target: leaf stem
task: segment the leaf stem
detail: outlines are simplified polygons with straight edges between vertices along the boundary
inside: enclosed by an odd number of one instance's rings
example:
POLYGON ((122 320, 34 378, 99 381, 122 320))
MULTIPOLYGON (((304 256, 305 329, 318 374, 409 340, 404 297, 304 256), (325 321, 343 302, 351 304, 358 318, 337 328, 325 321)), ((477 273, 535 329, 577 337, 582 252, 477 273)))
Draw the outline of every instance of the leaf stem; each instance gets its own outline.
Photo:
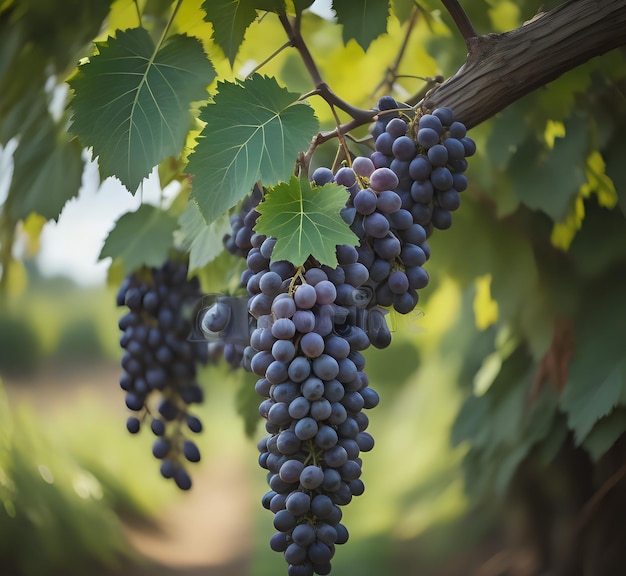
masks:
POLYGON ((442 2, 454 21, 457 27, 465 40, 477 37, 478 35, 469 17, 457 0, 442 0, 442 2))
POLYGON ((178 11, 182 4, 182 0, 177 0, 176 4, 164 29, 160 39, 157 47, 157 51, 163 43, 168 34, 175 17, 178 11))
POLYGON ((349 166, 352 166, 350 151, 347 145, 344 135, 341 130, 341 122, 334 107, 331 103, 330 107, 336 122, 337 130, 337 136, 340 142, 340 145, 344 152, 347 161, 349 166))
POLYGON ((250 73, 245 77, 249 78, 279 54, 285 49, 292 46, 291 42, 287 41, 286 43, 281 46, 273 52, 260 63, 252 69, 250 73))

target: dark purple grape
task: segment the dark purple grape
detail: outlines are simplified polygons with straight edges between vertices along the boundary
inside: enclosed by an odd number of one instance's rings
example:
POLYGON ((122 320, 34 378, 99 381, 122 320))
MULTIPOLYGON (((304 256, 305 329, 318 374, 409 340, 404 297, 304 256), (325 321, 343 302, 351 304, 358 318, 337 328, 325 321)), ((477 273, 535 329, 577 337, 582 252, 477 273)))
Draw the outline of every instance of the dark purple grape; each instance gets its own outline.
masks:
POLYGON ((449 124, 449 133, 452 138, 460 139, 466 137, 466 129, 465 125, 460 122, 456 121, 449 124))
POLYGON ((437 194, 437 203, 441 208, 450 212, 457 210, 459 208, 461 201, 459 194, 454 188, 447 189, 449 190, 442 191, 437 194))
POLYGON ((442 134, 443 131, 442 122, 438 116, 429 114, 425 114, 419 119, 418 124, 418 132, 426 128, 434 130, 438 136, 442 134))
POLYGON ((441 167, 446 165, 448 161, 448 151, 447 147, 441 144, 436 144, 430 148, 427 153, 428 158, 432 165, 436 167, 441 167))
POLYGON ((416 147, 414 142, 409 136, 400 136, 393 141, 392 147, 391 151, 395 158, 404 161, 411 161, 414 157, 416 153, 416 147))
POLYGON ((454 120, 454 116, 453 112, 450 108, 446 107, 441 107, 433 110, 433 116, 437 117, 441 122, 442 125, 446 126, 450 126, 454 120))
POLYGON ((394 138, 406 135, 408 127, 405 121, 399 118, 392 118, 385 127, 385 131, 390 134, 394 138))
POLYGON ((452 216, 450 212, 436 205, 433 210, 431 219, 433 225, 437 228, 442 230, 450 228, 452 221, 452 216))
POLYGON ((326 184, 334 181, 334 176, 333 171, 325 167, 317 167, 313 172, 311 176, 312 181, 318 186, 322 186, 326 184))
POLYGON ((371 189, 367 188, 358 192, 354 198, 354 206, 359 213, 363 215, 367 215, 372 214, 376 209, 377 199, 376 195, 371 189))
POLYGON ((410 163, 409 168, 409 175, 415 180, 426 180, 429 176, 431 172, 432 166, 430 161, 426 155, 420 154, 415 157, 410 163))
POLYGON ((435 189, 441 191, 451 188, 453 182, 452 175, 449 169, 444 167, 435 167, 432 172, 430 179, 435 189))
POLYGON ((420 128, 417 135, 417 141, 419 145, 425 148, 429 148, 440 142, 439 141, 440 136, 433 128, 420 128))
POLYGON ((448 156, 451 160, 462 160, 465 156, 465 148, 461 140, 454 138, 450 137, 445 140, 443 144, 447 150, 448 156))

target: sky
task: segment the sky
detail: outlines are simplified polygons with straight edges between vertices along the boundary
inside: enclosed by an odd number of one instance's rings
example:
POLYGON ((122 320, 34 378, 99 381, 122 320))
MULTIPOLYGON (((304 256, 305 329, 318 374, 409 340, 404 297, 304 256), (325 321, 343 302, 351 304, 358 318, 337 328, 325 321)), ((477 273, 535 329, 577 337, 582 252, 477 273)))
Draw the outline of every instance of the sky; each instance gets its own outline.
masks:
MULTIPOLYGON (((83 287, 103 285, 106 281, 106 274, 111 259, 98 260, 104 241, 120 216, 139 207, 141 200, 158 205, 161 193, 159 181, 156 170, 144 181, 142 192, 133 196, 116 178, 108 178, 100 183, 95 162, 89 161, 83 174, 82 186, 77 197, 66 204, 57 222, 50 221, 45 224, 42 233, 40 250, 36 256, 36 261, 43 276, 65 275, 69 277, 83 287)), ((13 144, 9 143, 4 149, 0 145, 0 204, 4 201, 11 180, 13 144)), ((332 18, 331 0, 316 0, 309 9, 323 17, 332 18)), ((53 114, 59 114, 54 108, 63 106, 65 93, 63 88, 51 105, 53 114)), ((165 191, 166 197, 175 194, 175 187, 165 191)))

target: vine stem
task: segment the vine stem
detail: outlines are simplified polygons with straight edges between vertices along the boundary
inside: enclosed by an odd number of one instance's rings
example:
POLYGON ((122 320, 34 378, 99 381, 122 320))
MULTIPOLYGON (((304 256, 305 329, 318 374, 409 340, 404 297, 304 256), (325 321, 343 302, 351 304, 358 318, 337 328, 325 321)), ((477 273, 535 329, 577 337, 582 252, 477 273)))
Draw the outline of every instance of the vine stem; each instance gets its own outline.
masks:
POLYGON ((478 35, 469 17, 457 0, 442 0, 442 2, 454 21, 457 27, 465 40, 477 37, 478 35))
POLYGON ((546 12, 541 13, 518 28, 499 34, 491 34, 469 38, 466 42, 468 50, 467 60, 454 75, 428 93, 421 104, 429 111, 443 104, 453 109, 457 118, 469 129, 483 122, 520 98, 589 60, 626 44, 626 3, 622 0, 569 0, 546 12))
POLYGON ((352 118, 361 122, 361 124, 369 121, 375 113, 370 110, 360 109, 351 105, 334 93, 323 79, 315 62, 300 32, 299 23, 296 21, 293 25, 291 19, 284 13, 279 15, 279 19, 288 37, 290 44, 298 51, 307 70, 315 86, 315 90, 309 93, 307 97, 313 95, 318 95, 324 99, 329 105, 334 106, 347 114, 352 118))

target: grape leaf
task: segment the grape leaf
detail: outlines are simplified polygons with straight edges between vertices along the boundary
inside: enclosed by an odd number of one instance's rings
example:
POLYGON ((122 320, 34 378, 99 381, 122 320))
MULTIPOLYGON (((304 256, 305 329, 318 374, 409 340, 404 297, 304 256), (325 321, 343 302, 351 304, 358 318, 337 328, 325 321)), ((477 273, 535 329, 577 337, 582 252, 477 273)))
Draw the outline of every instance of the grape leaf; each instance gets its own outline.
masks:
MULTIPOLYGON (((590 373, 586 374, 587 378, 573 378, 566 387, 562 399, 563 408, 568 411, 568 423, 575 433, 576 441, 580 443, 585 440, 596 422, 601 418, 609 414, 617 403, 621 394, 626 375, 623 370, 622 366, 615 366, 607 377, 590 379, 590 373)), ((577 370, 579 362, 575 358, 570 368, 572 370, 577 370)))
POLYGON ((205 13, 204 20, 211 23, 213 28, 212 40, 221 48, 228 59, 232 68, 239 49, 244 39, 246 31, 257 17, 257 10, 263 10, 281 13, 285 11, 285 0, 268 0, 264 1, 258 0, 205 0, 201 7, 205 13))
POLYGON ((389 13, 389 0, 333 0, 333 8, 337 14, 337 22, 343 26, 343 39, 346 44, 350 39, 354 39, 366 51, 372 41, 386 32, 389 13))
POLYGON ((67 201, 78 195, 81 183, 83 169, 82 150, 77 141, 68 141, 63 129, 53 121, 42 100, 42 107, 29 118, 19 139, 19 144, 13 154, 14 169, 9 192, 11 214, 15 220, 24 219, 34 211, 45 218, 57 220, 67 201))
POLYGON ((522 202, 529 207, 542 210, 554 220, 559 221, 565 219, 570 203, 586 180, 584 169, 587 153, 587 119, 581 114, 576 113, 565 123, 566 131, 566 138, 556 138, 552 151, 544 151, 538 142, 531 138, 525 141, 510 161, 508 171, 515 185, 515 193, 522 202))
POLYGON ((221 82, 213 103, 203 107, 200 117, 206 124, 190 157, 186 172, 194 175, 192 194, 209 224, 249 193, 255 182, 261 179, 264 185, 270 186, 288 178, 293 170, 298 152, 308 148, 311 139, 318 129, 318 122, 312 109, 306 104, 298 103, 298 95, 281 88, 274 78, 256 75, 244 81, 221 82))
POLYGON ((257 16, 254 0, 205 0, 202 7, 205 12, 204 19, 212 24, 213 28, 212 40, 221 48, 228 59, 232 68, 239 48, 242 43, 247 29, 257 16))
POLYGON ((258 394, 256 393, 254 385, 255 379, 251 378, 246 372, 242 371, 243 373, 239 379, 238 386, 235 396, 235 404, 237 412, 241 416, 245 433, 248 438, 253 438, 259 427, 258 408, 258 394))
POLYGON ((187 205, 179 219, 180 233, 182 243, 189 251, 189 267, 190 271, 201 268, 216 258, 224 249, 222 241, 224 235, 230 231, 230 220, 227 214, 210 224, 206 223, 196 203, 192 199, 187 205))
POLYGON ((583 447, 587 450, 594 461, 598 461, 613 445, 624 432, 626 428, 626 409, 622 407, 618 407, 612 411, 609 415, 599 420, 595 425, 583 443, 583 447))
POLYGON ((411 12, 417 5, 416 0, 393 0, 393 11, 398 20, 402 23, 409 19, 411 12))
POLYGON ((596 421, 610 413, 619 401, 626 383, 626 355, 623 344, 626 340, 626 325, 622 322, 616 322, 615 318, 623 318, 626 313, 626 306, 623 295, 626 288, 626 282, 617 274, 613 277, 602 277, 596 284, 592 284, 582 300, 593 304, 583 308, 581 315, 576 322, 576 347, 569 367, 567 383, 560 398, 561 409, 566 413, 569 427, 574 431, 577 444, 583 442, 593 427, 596 421))
POLYGON ((215 78, 215 72, 198 39, 182 35, 174 35, 157 49, 145 28, 136 28, 117 32, 117 37, 97 44, 98 53, 79 69, 76 76, 69 82, 75 94, 71 105, 73 112, 70 131, 81 139, 84 145, 93 147, 94 155, 99 157, 99 166, 102 177, 115 176, 133 193, 155 165, 168 156, 177 156, 183 147, 190 124, 190 102, 207 99, 206 86, 215 78))
POLYGON ((177 220, 170 214, 150 204, 143 204, 134 212, 128 212, 120 217, 106 239, 102 248, 99 259, 110 257, 114 260, 118 259, 122 260, 124 275, 127 275, 142 265, 159 267, 167 259, 168 253, 173 244, 173 233, 177 226, 177 220))
POLYGON ((358 239, 340 216, 340 211, 346 204, 346 189, 331 183, 320 187, 314 186, 304 177, 298 179, 293 175, 288 183, 284 182, 274 187, 256 209, 260 214, 255 229, 258 233, 278 238, 272 256, 272 260, 287 260, 297 266, 303 264, 310 254, 322 264, 327 264, 333 268, 337 267, 336 246, 342 244, 357 245, 358 239))

